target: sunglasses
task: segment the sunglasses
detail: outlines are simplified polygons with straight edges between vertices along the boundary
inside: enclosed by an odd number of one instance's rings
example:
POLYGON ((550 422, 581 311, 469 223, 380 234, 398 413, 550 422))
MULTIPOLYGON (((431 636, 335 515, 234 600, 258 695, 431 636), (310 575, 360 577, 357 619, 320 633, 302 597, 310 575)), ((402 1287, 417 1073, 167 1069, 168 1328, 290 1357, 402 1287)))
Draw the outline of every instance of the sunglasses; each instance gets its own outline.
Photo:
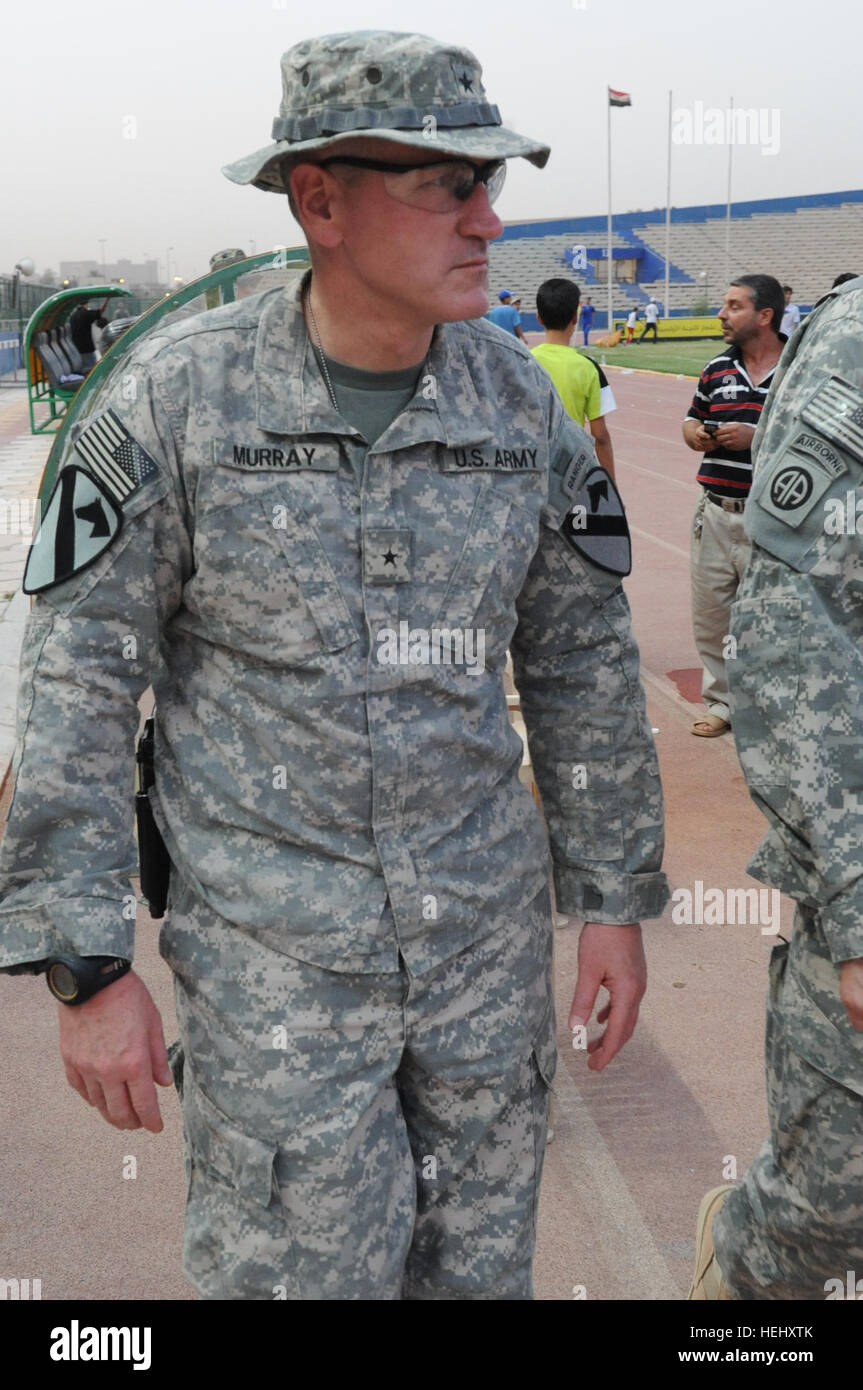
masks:
POLYGON ((382 172, 387 193, 393 198, 407 205, 435 213, 452 213, 469 199, 478 184, 484 184, 490 204, 494 204, 503 186, 506 175, 506 160, 489 161, 478 166, 459 160, 420 164, 401 164, 345 155, 320 161, 321 168, 339 164, 382 172))

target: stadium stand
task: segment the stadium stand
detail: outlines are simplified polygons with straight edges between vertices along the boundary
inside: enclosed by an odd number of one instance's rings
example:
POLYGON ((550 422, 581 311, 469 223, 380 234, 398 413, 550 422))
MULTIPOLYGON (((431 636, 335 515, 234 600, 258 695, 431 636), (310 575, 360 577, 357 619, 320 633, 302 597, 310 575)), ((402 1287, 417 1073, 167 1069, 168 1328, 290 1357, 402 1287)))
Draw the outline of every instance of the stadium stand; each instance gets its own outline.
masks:
MULTIPOLYGON (((839 271, 863 269, 863 190, 731 204, 730 273, 764 271, 793 286, 795 302, 806 311, 826 291, 839 271)), ((508 224, 501 239, 490 246, 490 288, 494 291, 503 284, 522 295, 522 318, 528 329, 535 327, 535 290, 543 280, 556 275, 574 279, 598 306, 597 327, 604 321, 606 260, 598 257, 607 240, 604 215, 574 219, 556 219, 508 224), (575 245, 586 248, 589 269, 572 270, 564 255, 575 245)), ((726 283, 725 208, 720 205, 701 205, 688 208, 672 208, 669 253, 672 315, 686 314, 706 292, 711 310, 718 308, 726 283)), ((616 318, 653 295, 664 310, 665 209, 615 215, 612 245, 615 259, 622 259, 626 273, 634 269, 635 279, 614 283, 613 308, 616 318)))

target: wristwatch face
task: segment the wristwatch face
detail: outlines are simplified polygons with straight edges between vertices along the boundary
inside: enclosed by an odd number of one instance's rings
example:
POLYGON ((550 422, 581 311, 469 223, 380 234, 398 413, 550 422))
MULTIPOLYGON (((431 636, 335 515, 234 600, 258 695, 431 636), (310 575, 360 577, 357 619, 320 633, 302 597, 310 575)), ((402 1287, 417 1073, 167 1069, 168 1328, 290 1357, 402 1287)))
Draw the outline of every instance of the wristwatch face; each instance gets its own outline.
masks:
POLYGON ((78 992, 78 983, 77 979, 69 967, 62 963, 56 963, 49 968, 49 983, 54 993, 63 1000, 72 1000, 78 992))

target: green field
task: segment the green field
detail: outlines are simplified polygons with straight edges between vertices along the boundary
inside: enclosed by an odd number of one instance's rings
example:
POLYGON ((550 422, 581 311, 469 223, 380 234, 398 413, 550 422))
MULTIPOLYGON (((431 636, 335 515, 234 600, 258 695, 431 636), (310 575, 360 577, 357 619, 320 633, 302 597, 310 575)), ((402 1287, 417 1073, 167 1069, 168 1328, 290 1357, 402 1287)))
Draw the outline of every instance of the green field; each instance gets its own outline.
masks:
POLYGON ((632 367, 697 377, 705 363, 720 352, 724 345, 723 339, 704 339, 696 341, 660 342, 654 344, 648 340, 641 344, 635 343, 629 346, 621 345, 612 348, 588 347, 587 353, 602 365, 632 367))

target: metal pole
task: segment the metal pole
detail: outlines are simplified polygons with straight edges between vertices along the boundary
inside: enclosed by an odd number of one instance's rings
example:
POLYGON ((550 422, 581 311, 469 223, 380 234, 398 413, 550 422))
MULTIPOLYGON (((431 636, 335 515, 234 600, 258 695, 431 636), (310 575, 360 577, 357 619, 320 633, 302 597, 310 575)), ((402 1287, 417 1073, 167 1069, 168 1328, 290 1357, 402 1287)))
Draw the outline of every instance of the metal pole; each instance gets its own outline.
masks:
POLYGON ((670 245, 671 167, 672 141, 672 91, 668 91, 668 129, 667 152, 667 193, 665 239, 665 290, 664 311, 666 317, 670 317, 669 265, 670 245))
POLYGON ((728 166, 727 189, 726 222, 725 257, 725 279, 726 289, 730 281, 730 240, 731 218, 731 196, 732 162, 734 123, 734 100, 732 95, 730 99, 730 113, 731 117, 728 134, 728 166))
POLYGON ((610 96, 607 89, 607 133, 608 197, 607 226, 607 293, 608 333, 613 332, 612 289, 612 208, 611 161, 611 105, 610 96))

